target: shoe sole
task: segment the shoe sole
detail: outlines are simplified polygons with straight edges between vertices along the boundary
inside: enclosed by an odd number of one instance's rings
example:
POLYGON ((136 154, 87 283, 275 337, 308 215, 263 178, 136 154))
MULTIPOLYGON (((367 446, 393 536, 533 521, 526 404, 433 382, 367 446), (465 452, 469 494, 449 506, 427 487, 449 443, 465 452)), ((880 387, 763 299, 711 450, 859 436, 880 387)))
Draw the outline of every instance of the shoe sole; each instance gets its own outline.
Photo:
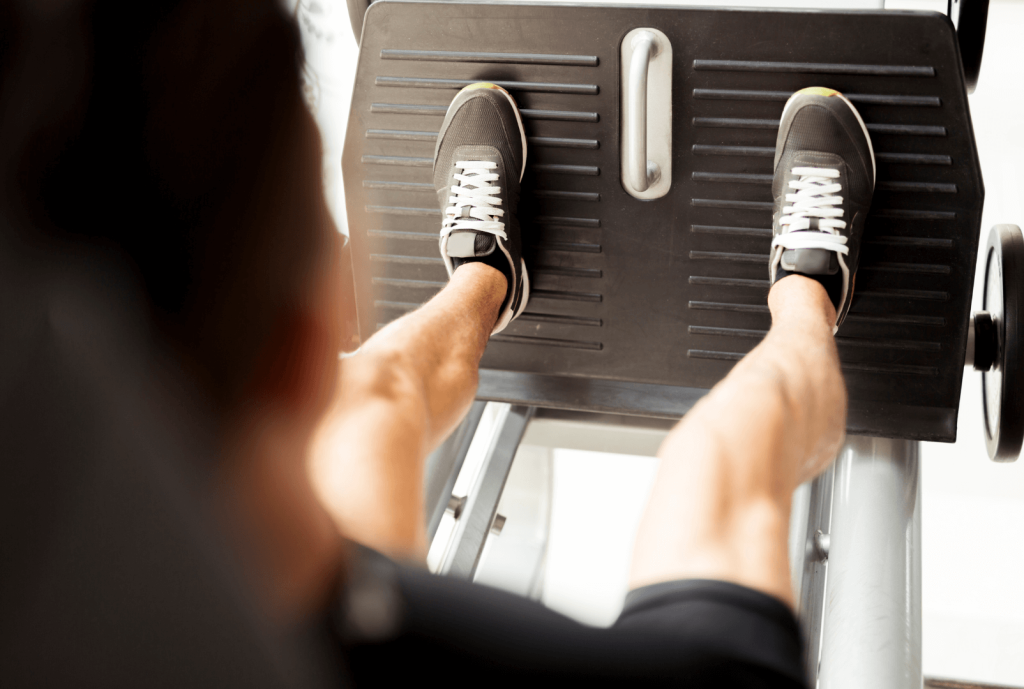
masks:
POLYGON ((513 321, 520 316, 524 311, 529 299, 530 289, 530 282, 527 269, 525 265, 525 261, 521 258, 521 264, 523 280, 523 291, 520 306, 512 318, 513 321))
MULTIPOLYGON (((495 89, 500 91, 511 104, 516 117, 521 137, 523 149, 523 162, 520 177, 520 183, 524 175, 528 151, 525 130, 518 107, 511 95, 506 90, 499 86, 493 85, 495 89)), ((530 287, 530 283, 525 261, 521 258, 521 265, 523 280, 522 294, 519 308, 514 314, 511 320, 517 319, 524 311, 529 299, 530 287)))
MULTIPOLYGON (((833 89, 829 89, 843 102, 847 105, 854 115, 862 130, 865 137, 868 142, 872 165, 872 186, 875 185, 877 172, 875 156, 873 148, 873 144, 866 125, 863 120, 858 111, 849 99, 845 97, 842 93, 833 89)), ((781 117, 780 122, 784 120, 787 112, 791 105, 796 100, 796 96, 800 94, 800 90, 790 97, 785 106, 781 117)))

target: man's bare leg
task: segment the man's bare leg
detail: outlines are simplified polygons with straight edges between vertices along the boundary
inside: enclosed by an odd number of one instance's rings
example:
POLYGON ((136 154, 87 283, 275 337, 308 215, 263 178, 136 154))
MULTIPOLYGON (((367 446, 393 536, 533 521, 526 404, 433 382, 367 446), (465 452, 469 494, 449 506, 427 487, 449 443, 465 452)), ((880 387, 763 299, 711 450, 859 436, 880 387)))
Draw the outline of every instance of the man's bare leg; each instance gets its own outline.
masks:
POLYGON ((397 557, 423 559, 427 549, 423 493, 424 458, 449 435, 470 408, 478 383, 478 365, 507 291, 507 280, 499 271, 481 263, 469 263, 455 271, 449 284, 427 304, 388 325, 367 341, 356 355, 343 359, 334 403, 314 440, 311 456, 311 474, 319 495, 347 536, 397 557))
POLYGON ((631 581, 636 586, 683 578, 704 578, 730 581, 760 590, 793 605, 787 550, 791 496, 796 487, 822 470, 837 454, 844 436, 847 397, 833 336, 850 310, 863 230, 874 188, 875 158, 867 127, 850 100, 828 87, 808 87, 795 92, 784 106, 777 136, 773 185, 773 235, 768 262, 771 287, 768 300, 773 322, 767 337, 676 426, 658 452, 663 462, 636 543, 631 581))
POLYGON ((314 447, 313 477, 325 501, 346 535, 394 556, 422 558, 426 553, 422 474, 424 457, 450 433, 469 408, 478 383, 478 366, 490 334, 500 331, 522 312, 529 297, 529 284, 521 254, 521 238, 516 216, 519 188, 526 160, 526 134, 513 96, 493 83, 479 82, 459 90, 447 110, 434 148, 433 173, 441 217, 438 248, 451 282, 430 303, 385 328, 366 343, 359 354, 343 362, 337 400, 314 447))
POLYGON ((659 450, 661 467, 636 540, 631 577, 632 587, 684 578, 724 579, 756 589, 793 604, 787 549, 791 495, 797 486, 823 470, 838 452, 844 436, 847 396, 832 332, 836 311, 821 283, 794 274, 774 284, 768 298, 773 322, 769 334, 674 428, 659 450))

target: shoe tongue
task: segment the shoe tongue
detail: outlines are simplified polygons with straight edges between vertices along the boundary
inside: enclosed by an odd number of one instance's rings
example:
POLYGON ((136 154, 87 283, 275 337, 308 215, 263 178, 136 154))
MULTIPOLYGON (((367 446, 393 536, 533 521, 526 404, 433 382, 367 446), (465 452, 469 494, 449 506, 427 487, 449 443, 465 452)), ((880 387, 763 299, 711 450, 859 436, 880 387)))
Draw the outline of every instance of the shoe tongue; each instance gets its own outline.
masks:
POLYGON ((839 268, 838 262, 835 252, 821 249, 784 250, 781 259, 781 267, 787 271, 808 275, 832 275, 838 272, 839 268))
POLYGON ((454 258, 469 258, 486 256, 494 252, 496 243, 493 235, 468 231, 453 232, 449 235, 446 247, 448 256, 454 258))

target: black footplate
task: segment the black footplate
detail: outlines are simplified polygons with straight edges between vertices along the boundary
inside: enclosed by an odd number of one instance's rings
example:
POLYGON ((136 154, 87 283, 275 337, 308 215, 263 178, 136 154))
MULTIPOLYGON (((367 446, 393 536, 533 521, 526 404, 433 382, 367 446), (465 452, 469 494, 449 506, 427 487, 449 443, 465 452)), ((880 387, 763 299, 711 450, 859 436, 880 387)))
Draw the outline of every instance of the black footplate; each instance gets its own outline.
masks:
POLYGON ((836 337, 850 394, 849 430, 858 434, 954 441, 984 193, 954 29, 945 16, 934 13, 712 10, 708 9, 410 2, 386 0, 373 4, 366 15, 343 168, 363 337, 432 297, 447 281, 438 249, 439 214, 431 181, 432 148, 448 104, 459 88, 475 81, 492 81, 511 91, 522 110, 530 146, 520 214, 533 293, 525 313, 488 346, 479 396, 557 408, 665 417, 680 416, 762 338, 769 327, 767 258, 771 235, 771 178, 776 132, 783 105, 793 91, 815 84, 843 91, 867 122, 879 163, 876 191, 867 227, 851 312, 836 337), (620 45, 626 33, 641 26, 665 33, 672 46, 672 185, 664 197, 643 201, 625 192, 620 174, 620 45))

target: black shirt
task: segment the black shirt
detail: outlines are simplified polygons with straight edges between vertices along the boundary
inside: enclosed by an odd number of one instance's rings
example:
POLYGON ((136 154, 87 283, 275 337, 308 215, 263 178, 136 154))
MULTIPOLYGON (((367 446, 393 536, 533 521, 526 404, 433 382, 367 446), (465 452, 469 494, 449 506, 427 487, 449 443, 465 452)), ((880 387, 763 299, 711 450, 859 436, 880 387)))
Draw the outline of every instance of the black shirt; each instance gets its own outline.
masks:
POLYGON ((356 687, 395 686, 413 670, 425 677, 460 678, 490 686, 529 686, 584 682, 589 686, 804 687, 799 629, 791 611, 780 601, 760 592, 722 581, 691 580, 663 583, 631 591, 618 621, 609 629, 592 628, 573 621, 538 604, 492 588, 435 576, 417 568, 398 565, 371 551, 361 549, 330 622, 356 687))

